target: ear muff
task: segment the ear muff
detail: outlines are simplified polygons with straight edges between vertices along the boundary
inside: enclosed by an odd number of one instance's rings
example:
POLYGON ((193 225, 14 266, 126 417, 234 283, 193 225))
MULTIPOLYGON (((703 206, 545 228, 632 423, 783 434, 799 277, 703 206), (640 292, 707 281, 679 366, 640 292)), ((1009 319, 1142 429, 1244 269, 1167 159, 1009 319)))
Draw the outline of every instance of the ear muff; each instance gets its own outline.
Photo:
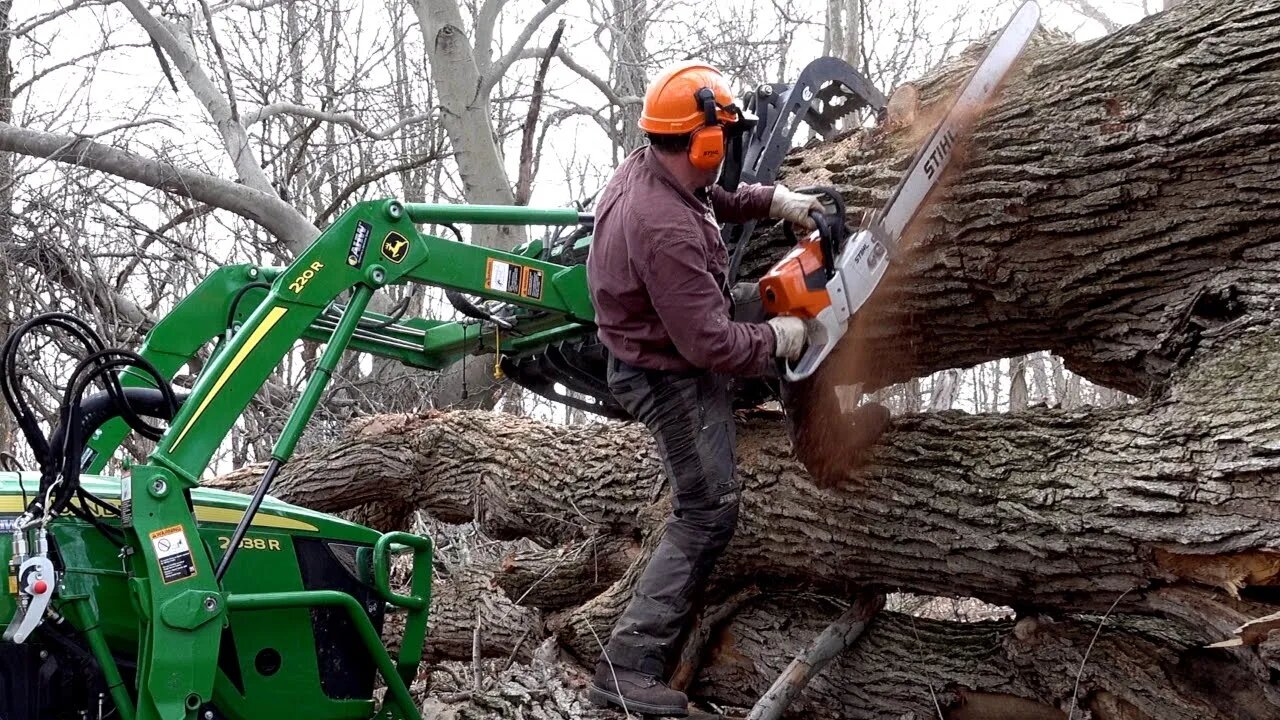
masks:
POLYGON ((714 92, 705 87, 698 90, 695 97, 705 116, 704 126, 691 133, 688 154, 689 161, 696 169, 708 171, 716 169, 724 158, 725 150, 724 130, 716 116, 717 107, 714 92))

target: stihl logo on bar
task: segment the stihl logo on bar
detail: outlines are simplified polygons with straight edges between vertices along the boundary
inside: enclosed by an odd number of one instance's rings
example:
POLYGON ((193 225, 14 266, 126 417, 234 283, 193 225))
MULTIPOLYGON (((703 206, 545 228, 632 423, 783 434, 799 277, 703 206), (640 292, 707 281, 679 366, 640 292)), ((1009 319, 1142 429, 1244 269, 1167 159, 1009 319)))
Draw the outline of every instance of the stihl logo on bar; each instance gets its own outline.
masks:
POLYGON ((955 139, 955 133, 949 128, 926 161, 924 168, 927 178, 933 179, 939 168, 944 162, 953 146, 955 139))

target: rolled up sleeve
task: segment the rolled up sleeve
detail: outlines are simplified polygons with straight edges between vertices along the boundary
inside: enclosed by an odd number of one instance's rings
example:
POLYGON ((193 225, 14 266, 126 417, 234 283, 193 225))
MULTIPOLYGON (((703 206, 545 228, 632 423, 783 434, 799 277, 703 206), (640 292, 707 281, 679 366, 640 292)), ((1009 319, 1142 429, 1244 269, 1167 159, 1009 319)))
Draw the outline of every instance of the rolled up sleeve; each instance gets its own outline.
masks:
POLYGON ((731 375, 754 376, 767 374, 771 369, 775 338, 767 324, 733 322, 727 317, 724 297, 715 279, 707 269, 703 237, 693 233, 673 233, 667 228, 663 235, 655 240, 645 263, 640 270, 652 304, 679 353, 692 365, 731 375))

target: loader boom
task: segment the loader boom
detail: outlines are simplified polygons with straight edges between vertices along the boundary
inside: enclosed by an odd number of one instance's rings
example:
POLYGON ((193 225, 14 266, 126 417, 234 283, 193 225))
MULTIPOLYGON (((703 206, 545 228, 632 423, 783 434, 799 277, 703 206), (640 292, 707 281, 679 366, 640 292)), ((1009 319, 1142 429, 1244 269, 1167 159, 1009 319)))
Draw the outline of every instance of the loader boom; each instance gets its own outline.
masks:
MULTIPOLYGON (((117 681, 112 696, 122 717, 143 720, 194 720, 216 701, 222 717, 240 717, 219 661, 229 617, 290 608, 331 608, 349 615, 389 690, 380 718, 419 718, 407 688, 416 673, 425 634, 430 588, 431 545, 428 539, 400 533, 385 534, 374 546, 370 562, 382 600, 410 611, 398 662, 391 659, 352 596, 327 590, 235 594, 225 590, 220 579, 235 556, 276 471, 287 463, 341 356, 349 348, 427 369, 442 369, 470 353, 532 349, 591 330, 594 316, 583 266, 561 266, 516 252, 503 252, 420 232, 416 224, 580 225, 591 220, 575 210, 411 204, 385 200, 361 203, 344 214, 286 269, 234 265, 214 272, 150 331, 140 354, 168 380, 210 343, 217 343, 213 354, 145 464, 136 465, 120 487, 120 526, 127 535, 128 588, 140 617, 136 705, 117 681), (300 339, 326 344, 272 452, 270 468, 228 542, 217 570, 209 548, 200 538, 189 499, 221 442, 278 364, 300 339), (409 283, 435 286, 501 302, 508 310, 492 322, 405 319, 364 312, 373 294, 386 286, 409 283), (402 596, 392 593, 386 571, 393 548, 415 551, 413 594, 402 596)), ((99 472, 126 436, 129 428, 117 418, 86 441, 86 470, 99 472)), ((93 602, 61 596, 54 602, 86 628, 97 626, 93 602)), ((118 678, 121 672, 103 643, 95 643, 94 654, 105 675, 118 678)), ((370 717, 364 706, 336 703, 331 717, 370 717)), ((155 380, 132 369, 122 374, 121 385, 144 388, 155 380)))

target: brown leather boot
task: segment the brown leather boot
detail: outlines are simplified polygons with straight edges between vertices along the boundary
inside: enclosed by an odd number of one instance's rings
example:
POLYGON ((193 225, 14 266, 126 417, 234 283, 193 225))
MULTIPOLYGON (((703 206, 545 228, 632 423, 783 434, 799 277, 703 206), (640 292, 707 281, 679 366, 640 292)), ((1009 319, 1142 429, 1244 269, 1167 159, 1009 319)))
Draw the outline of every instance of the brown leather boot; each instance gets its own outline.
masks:
POLYGON ((613 705, 629 712, 650 715, 674 717, 685 717, 688 713, 688 701, 685 694, 669 687, 666 683, 654 676, 615 666, 611 668, 607 663, 597 664, 595 675, 589 689, 589 699, 599 707, 613 705))

